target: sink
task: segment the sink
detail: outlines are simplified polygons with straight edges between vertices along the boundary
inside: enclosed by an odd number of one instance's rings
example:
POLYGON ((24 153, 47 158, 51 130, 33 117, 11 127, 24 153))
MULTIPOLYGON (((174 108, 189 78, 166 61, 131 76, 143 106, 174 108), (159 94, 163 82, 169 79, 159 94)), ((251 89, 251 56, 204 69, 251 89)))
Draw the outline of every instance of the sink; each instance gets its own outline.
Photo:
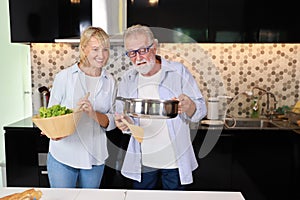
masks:
POLYGON ((278 121, 274 121, 274 124, 281 128, 282 129, 287 129, 296 130, 300 130, 300 126, 299 126, 296 124, 288 120, 276 120, 278 121))
POLYGON ((286 120, 278 119, 274 119, 270 120, 266 118, 239 118, 237 117, 233 119, 231 118, 226 118, 225 122, 225 126, 222 120, 215 120, 222 123, 202 123, 204 121, 211 121, 209 120, 202 120, 201 123, 202 125, 208 125, 214 127, 219 127, 227 129, 246 130, 296 130, 300 130, 300 126, 298 126, 286 120))
POLYGON ((226 119, 226 123, 230 129, 279 129, 279 126, 274 123, 273 122, 266 119, 261 119, 243 118, 236 118, 234 119, 226 119))

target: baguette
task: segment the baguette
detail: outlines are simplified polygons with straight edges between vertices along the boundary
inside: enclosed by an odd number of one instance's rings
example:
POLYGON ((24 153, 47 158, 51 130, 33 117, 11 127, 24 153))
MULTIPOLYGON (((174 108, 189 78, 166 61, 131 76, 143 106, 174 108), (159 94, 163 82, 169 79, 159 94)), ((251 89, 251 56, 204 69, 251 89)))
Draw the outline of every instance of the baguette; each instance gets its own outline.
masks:
POLYGON ((42 192, 39 190, 31 189, 27 189, 29 190, 22 191, 24 192, 16 193, 3 197, 1 197, 0 200, 40 200, 41 196, 42 196, 42 192))

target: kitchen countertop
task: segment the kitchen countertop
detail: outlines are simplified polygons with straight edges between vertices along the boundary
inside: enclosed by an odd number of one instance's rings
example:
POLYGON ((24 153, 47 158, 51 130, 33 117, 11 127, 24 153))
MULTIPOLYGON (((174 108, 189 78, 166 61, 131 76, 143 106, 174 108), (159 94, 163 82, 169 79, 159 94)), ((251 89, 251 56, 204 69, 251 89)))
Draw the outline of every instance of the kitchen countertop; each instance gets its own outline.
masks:
MULTIPOLYGON (((241 128, 233 128, 235 129, 229 128, 224 128, 224 126, 222 125, 216 124, 218 125, 210 125, 198 123, 192 123, 190 126, 191 129, 194 130, 198 129, 203 130, 209 129, 212 130, 220 130, 224 129, 229 130, 235 130, 244 129, 242 130, 249 129, 256 129, 252 127, 248 128, 243 127, 241 128)), ((4 125, 4 130, 10 129, 14 129, 23 128, 21 129, 28 128, 37 128, 37 126, 32 122, 32 118, 30 117, 24 119, 5 126, 4 125)), ((287 126, 287 122, 283 121, 274 121, 275 125, 276 123, 280 126, 279 127, 274 129, 283 130, 293 130, 295 133, 300 134, 300 127, 296 125, 292 124, 293 125, 289 124, 287 126)))
MULTIPOLYGON (((91 200, 95 199, 116 200, 141 200, 139 199, 148 200, 175 200, 197 200, 201 199, 210 200, 245 200, 243 196, 240 192, 204 191, 180 191, 158 190, 134 190, 112 189, 75 189, 53 188, 35 188, 36 190, 40 190, 43 194, 41 200, 56 200, 60 199, 67 200, 91 200)), ((31 188, 4 187, 0 189, 0 198, 11 194, 24 191, 31 188)))
POLYGON ((4 129, 9 128, 37 128, 32 121, 32 118, 30 117, 23 119, 19 121, 12 123, 8 125, 4 126, 4 129))

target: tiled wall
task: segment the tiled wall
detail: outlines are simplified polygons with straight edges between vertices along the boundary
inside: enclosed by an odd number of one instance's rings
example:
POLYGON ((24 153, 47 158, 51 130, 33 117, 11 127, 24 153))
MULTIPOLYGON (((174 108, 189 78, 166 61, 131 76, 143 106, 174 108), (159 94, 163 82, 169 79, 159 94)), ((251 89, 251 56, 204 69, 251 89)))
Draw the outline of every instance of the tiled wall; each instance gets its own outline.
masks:
MULTIPOLYGON (((241 92, 250 91, 253 86, 258 86, 267 90, 275 94, 278 102, 277 106, 287 105, 292 106, 299 100, 300 64, 300 44, 201 44, 203 43, 185 44, 166 43, 160 45, 158 54, 168 59, 179 61, 186 65, 196 79, 203 94, 206 99, 211 96, 226 95, 232 97, 241 92)), ((76 45, 57 43, 51 44, 32 44, 31 49, 32 75, 32 87, 34 92, 39 86, 51 86, 56 73, 62 69, 68 67, 74 63, 79 59, 79 51, 76 45)), ((119 80, 123 73, 131 66, 128 58, 123 53, 124 50, 122 46, 112 46, 110 60, 106 68, 119 80)), ((251 100, 245 96, 241 95, 237 99, 230 110, 236 116, 248 116, 251 100)), ((262 105, 264 108, 266 99, 264 94, 261 98, 262 105)))

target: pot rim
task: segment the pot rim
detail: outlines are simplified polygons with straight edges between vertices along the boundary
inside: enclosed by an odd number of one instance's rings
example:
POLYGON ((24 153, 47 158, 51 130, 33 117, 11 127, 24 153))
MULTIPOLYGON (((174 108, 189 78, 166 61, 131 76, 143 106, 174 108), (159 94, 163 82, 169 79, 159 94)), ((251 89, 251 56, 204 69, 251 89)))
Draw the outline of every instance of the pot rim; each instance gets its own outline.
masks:
POLYGON ((151 99, 135 98, 128 98, 120 97, 116 97, 117 100, 125 101, 136 102, 152 103, 179 103, 179 100, 175 99, 164 100, 160 99, 151 99))

